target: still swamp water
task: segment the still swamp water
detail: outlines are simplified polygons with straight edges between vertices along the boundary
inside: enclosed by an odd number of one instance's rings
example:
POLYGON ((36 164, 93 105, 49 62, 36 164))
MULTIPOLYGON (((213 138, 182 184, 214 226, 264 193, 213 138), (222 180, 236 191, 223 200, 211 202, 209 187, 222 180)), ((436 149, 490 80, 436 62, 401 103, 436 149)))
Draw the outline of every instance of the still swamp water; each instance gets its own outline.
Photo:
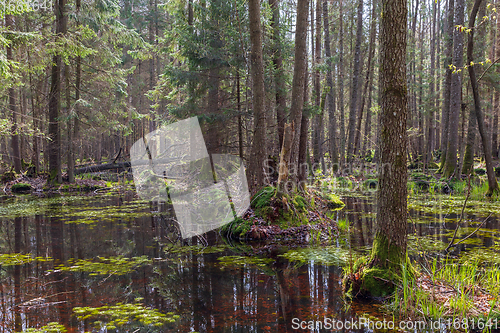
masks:
MULTIPOLYGON (((172 209, 164 206, 158 207, 137 199, 132 192, 114 193, 104 195, 68 196, 39 199, 29 195, 10 199, 0 205, 0 332, 20 332, 35 328, 53 332, 63 328, 70 332, 295 332, 299 321, 330 320, 360 322, 360 318, 385 319, 378 304, 358 302, 349 303, 343 299, 341 281, 342 267, 370 249, 374 227, 375 209, 373 196, 342 197, 347 207, 334 213, 335 219, 349 221, 349 232, 343 232, 329 243, 297 247, 291 242, 279 246, 264 243, 242 244, 225 240, 216 231, 184 242, 179 239, 172 209)), ((447 196, 411 198, 409 205, 411 217, 408 226, 410 255, 417 259, 423 252, 436 253, 445 248, 452 235, 459 217, 463 201, 447 196)), ((500 250, 499 205, 495 203, 470 202, 467 206, 463 224, 458 236, 464 236, 489 216, 487 221, 478 233, 454 250, 453 254, 500 264, 500 250)), ((374 332, 368 327, 346 330, 300 329, 305 332, 374 332)), ((392 320, 392 316, 385 315, 386 320, 392 320)))

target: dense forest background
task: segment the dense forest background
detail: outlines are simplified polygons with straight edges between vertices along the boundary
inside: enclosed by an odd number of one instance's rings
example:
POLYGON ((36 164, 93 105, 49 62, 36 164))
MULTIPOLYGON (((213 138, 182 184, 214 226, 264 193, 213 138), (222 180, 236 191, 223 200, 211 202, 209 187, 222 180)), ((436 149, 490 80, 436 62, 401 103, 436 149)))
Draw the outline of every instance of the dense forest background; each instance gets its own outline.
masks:
MULTIPOLYGON (((300 145, 293 146, 299 159, 324 172, 340 170, 346 173, 354 165, 377 160, 379 100, 379 29, 381 6, 377 0, 289 1, 248 2, 239 0, 173 0, 165 2, 156 0, 4 0, 0 13, 2 17, 0 63, 0 139, 1 170, 34 176, 44 173, 53 181, 74 180, 74 168, 126 159, 130 146, 137 140, 162 125, 193 116, 199 117, 209 153, 230 153, 239 155, 254 169, 263 165, 251 166, 253 161, 272 156, 278 162, 287 122, 300 123, 300 145), (298 47, 302 47, 307 58, 301 99, 292 98, 300 78, 296 78, 298 47), (300 20, 306 22, 304 38, 295 39, 300 20), (258 63, 262 63, 263 89, 255 80, 260 76, 258 63), (294 105, 303 98, 303 107, 294 105)), ((494 3, 482 2, 474 25, 470 28, 468 18, 474 2, 462 0, 435 1, 409 0, 407 58, 409 167, 437 169, 448 179, 472 172, 474 156, 497 158, 499 154, 498 119, 500 104, 500 66, 500 23, 494 3), (484 117, 477 124, 471 82, 466 69, 475 68, 484 117), (474 55, 467 56, 467 41, 474 30, 474 55)), ((263 180, 250 176, 252 188, 263 180)))

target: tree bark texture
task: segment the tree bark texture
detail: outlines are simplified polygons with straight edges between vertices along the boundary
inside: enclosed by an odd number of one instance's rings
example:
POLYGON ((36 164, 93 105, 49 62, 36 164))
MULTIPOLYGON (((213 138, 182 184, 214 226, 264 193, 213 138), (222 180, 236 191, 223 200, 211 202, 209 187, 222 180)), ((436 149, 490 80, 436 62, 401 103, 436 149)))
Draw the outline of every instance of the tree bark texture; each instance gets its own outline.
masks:
MULTIPOLYGON (((301 130, 302 118, 304 103, 304 92, 306 75, 307 53, 307 28, 308 24, 307 19, 309 4, 309 0, 297 0, 297 15, 295 39, 295 50, 294 71, 292 83, 292 99, 290 111, 290 123, 293 125, 294 133, 290 148, 291 152, 290 161, 284 161, 288 165, 292 164, 295 170, 299 169, 298 163, 299 159, 299 146, 301 130)), ((293 183, 298 183, 298 174, 292 175, 289 174, 288 179, 293 183)), ((283 145, 281 154, 282 156, 284 150, 289 148, 283 145)))
MULTIPOLYGON (((62 182, 61 165, 61 136, 59 123, 61 90, 61 54, 54 54, 52 61, 51 86, 49 96, 49 116, 48 135, 50 140, 48 144, 49 164, 49 183, 62 182)), ((66 0, 56 0, 54 8, 56 19, 56 39, 61 37, 67 30, 67 19, 65 12, 66 0)))
POLYGON ((446 30, 447 30, 445 39, 444 56, 445 82, 444 82, 443 101, 441 123, 441 164, 440 169, 442 170, 446 163, 448 140, 448 128, 450 108, 450 98, 451 84, 452 70, 449 66, 452 64, 453 46, 454 24, 454 0, 448 0, 448 12, 446 30))
POLYGON ((354 53, 353 76, 352 82, 350 110, 348 130, 349 131, 347 149, 347 163, 351 163, 354 159, 355 143, 356 118, 358 114, 357 104, 358 100, 359 78, 360 74, 361 60, 362 25, 363 4, 363 0, 358 1, 357 23, 356 42, 354 53))
MULTIPOLYGON (((407 111, 406 51, 407 9, 406 0, 384 0, 381 33, 381 58, 380 85, 381 89, 380 140, 380 156, 381 172, 379 176, 379 183, 376 232, 375 242, 380 241, 385 238, 390 245, 394 246, 400 258, 404 257, 406 251, 407 233, 407 169, 406 165, 407 147, 407 135, 406 131, 407 111)), ((382 253, 375 252, 371 254, 380 258, 382 267, 390 265, 382 253)))
MULTIPOLYGON (((13 83, 8 90, 9 104, 9 108, 12 113, 11 140, 12 154, 14 169, 16 173, 21 173, 21 154, 18 130, 17 113, 18 113, 16 88, 13 83)), ((9 31, 13 31, 15 27, 13 19, 13 15, 5 15, 5 23, 6 27, 9 31)), ((6 57, 9 62, 13 60, 12 48, 11 44, 6 47, 6 57)), ((11 70, 12 72, 12 65, 11 70)))
POLYGON ((266 142, 266 115, 264 101, 265 96, 264 89, 264 73, 262 43, 262 33, 260 19, 260 0, 249 0, 250 42, 251 40, 251 71, 253 82, 253 97, 254 127, 252 152, 249 167, 249 176, 250 186, 252 194, 256 193, 260 188, 265 185, 265 176, 263 166, 264 161, 267 157, 266 142))
MULTIPOLYGON (((450 97, 450 104, 448 126, 448 140, 446 161, 443 170, 443 178, 459 177, 459 170, 457 170, 457 163, 459 124, 459 119, 461 108, 461 102, 462 78, 461 69, 463 65, 463 49, 464 39, 463 32, 455 29, 454 33, 453 48, 453 63, 455 70, 452 74, 451 78, 450 97)), ((457 0, 455 11, 456 16, 455 25, 464 25, 464 10, 465 0, 457 0)))
POLYGON ((328 8, 328 0, 323 0, 323 11, 324 33, 325 54, 327 67, 326 80, 328 93, 327 94, 328 113, 329 121, 329 148, 332 166, 332 171, 336 172, 338 170, 339 164, 337 140, 336 134, 337 134, 336 105, 335 106, 334 91, 335 87, 333 82, 331 54, 330 42, 330 32, 328 8))

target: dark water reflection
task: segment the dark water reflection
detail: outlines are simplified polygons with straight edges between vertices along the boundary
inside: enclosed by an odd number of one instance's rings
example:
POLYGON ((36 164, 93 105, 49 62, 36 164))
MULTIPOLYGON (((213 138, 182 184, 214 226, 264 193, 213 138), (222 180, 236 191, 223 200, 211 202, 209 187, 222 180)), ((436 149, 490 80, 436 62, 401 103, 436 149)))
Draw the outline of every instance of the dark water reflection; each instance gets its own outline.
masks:
MULTIPOLYGON (((438 200, 435 205, 430 207, 436 212, 423 211, 415 209, 409 209, 410 217, 407 230, 409 235, 416 235, 439 242, 447 245, 452 238, 453 231, 454 231, 460 218, 460 209, 451 209, 444 212, 438 200)), ((343 200, 346 203, 346 207, 338 213, 338 218, 343 218, 348 219, 352 228, 349 240, 352 247, 357 250, 369 249, 373 241, 375 217, 376 212, 375 205, 375 199, 372 197, 344 197, 343 200)), ((461 232, 457 234, 459 239, 467 235, 476 229, 480 223, 486 220, 479 232, 470 237, 469 241, 456 247, 451 253, 455 255, 466 252, 471 249, 480 248, 488 248, 493 246, 500 241, 500 220, 497 214, 478 215, 465 212, 461 225, 461 232)), ((410 242, 410 248, 416 250, 415 248, 418 244, 410 242)), ((421 198, 420 201, 425 202, 426 198, 421 198)), ((436 250, 439 248, 430 248, 427 250, 436 250)))
MULTIPOLYGON (((227 246, 217 233, 210 233, 203 239, 190 240, 191 245, 204 244, 225 246, 223 252, 213 253, 184 252, 180 254, 167 251, 176 235, 167 207, 164 213, 152 212, 159 209, 134 200, 133 193, 72 200, 35 200, 36 214, 11 204, 0 220, 0 253, 18 253, 29 254, 33 257, 50 257, 52 261, 35 261, 20 265, 0 267, 0 332, 19 332, 31 327, 40 327, 50 322, 60 322, 71 332, 98 331, 91 320, 79 321, 73 313, 73 307, 96 307, 121 303, 132 303, 137 297, 146 306, 164 313, 172 311, 181 316, 177 323, 156 327, 135 323, 118 328, 119 332, 295 332, 292 328, 293 319, 308 320, 321 320, 327 318, 345 321, 356 320, 364 313, 380 316, 376 305, 356 303, 346 309, 342 296, 341 279, 342 268, 337 265, 326 265, 311 261, 300 266, 277 255, 287 250, 280 248, 257 248, 227 246), (72 258, 93 260, 99 257, 107 258, 113 256, 135 257, 147 256, 153 264, 144 265, 125 275, 91 275, 85 272, 49 271, 72 258), (255 251, 274 259, 272 263, 261 266, 250 263, 225 266, 218 259, 222 256, 249 254, 255 251)), ((346 210, 338 213, 338 218, 347 218, 355 230, 351 236, 342 236, 353 249, 367 247, 372 243, 373 207, 371 199, 345 198, 346 210)), ((417 232, 423 235, 444 233, 455 225, 445 223, 417 223, 417 232)), ((498 219, 494 217, 486 228, 498 228, 498 219)), ((366 329, 346 330, 346 332, 372 332, 366 329)), ((415 218, 425 217, 423 213, 413 212, 415 218)), ((484 245, 489 241, 481 235, 484 245)), ((299 330, 318 332, 323 330, 299 330)))

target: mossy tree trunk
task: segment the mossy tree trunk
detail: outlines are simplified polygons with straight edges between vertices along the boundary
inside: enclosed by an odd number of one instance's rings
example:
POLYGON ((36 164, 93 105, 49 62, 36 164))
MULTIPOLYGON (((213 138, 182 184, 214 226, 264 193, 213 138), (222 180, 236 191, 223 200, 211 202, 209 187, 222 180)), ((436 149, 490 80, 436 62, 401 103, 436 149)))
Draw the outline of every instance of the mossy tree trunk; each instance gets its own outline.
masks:
POLYGON ((381 78, 380 151, 381 172, 379 176, 379 183, 376 230, 371 256, 371 265, 398 271, 406 256, 407 232, 407 134, 406 129, 407 117, 406 48, 407 14, 406 0, 384 0, 381 33, 381 78))
POLYGON ((407 117, 406 45, 407 21, 407 4, 405 0, 383 0, 381 31, 381 59, 380 82, 381 90, 380 139, 380 169, 377 213, 374 243, 370 257, 361 259, 354 268, 356 274, 350 274, 347 278, 347 287, 352 287, 351 291, 354 295, 371 296, 383 296, 392 292, 400 275, 401 266, 406 260, 407 232, 407 135, 406 131, 407 117))

